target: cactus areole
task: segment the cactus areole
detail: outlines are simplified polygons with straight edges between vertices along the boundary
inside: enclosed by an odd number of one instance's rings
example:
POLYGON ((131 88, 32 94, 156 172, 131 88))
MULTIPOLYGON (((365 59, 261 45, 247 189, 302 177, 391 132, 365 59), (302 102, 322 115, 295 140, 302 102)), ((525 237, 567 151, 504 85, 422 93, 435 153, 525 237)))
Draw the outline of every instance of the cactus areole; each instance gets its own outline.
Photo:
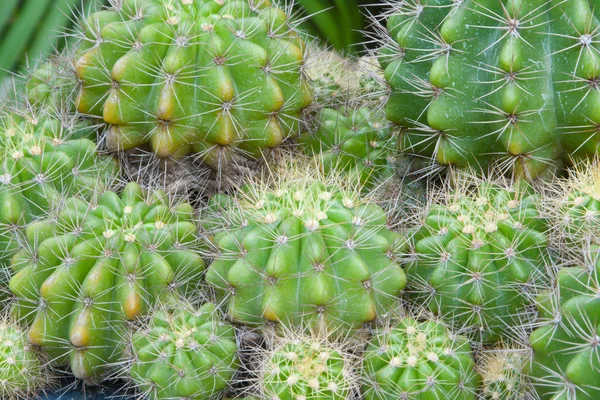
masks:
POLYGON ((82 41, 77 54, 76 71, 82 83, 76 106, 80 112, 101 117, 111 126, 108 136, 109 148, 126 149, 150 143, 155 153, 162 157, 199 153, 208 164, 215 167, 228 159, 233 148, 247 156, 258 157, 263 149, 277 146, 286 138, 296 133, 301 110, 311 103, 310 91, 303 77, 304 44, 294 29, 285 11, 269 4, 269 0, 240 0, 226 1, 200 0, 123 0, 104 10, 91 14, 82 25, 82 41))
POLYGON ((600 137, 600 92, 597 87, 600 76, 600 58, 598 32, 600 8, 595 1, 585 0, 476 0, 396 1, 387 23, 389 36, 380 53, 391 95, 387 104, 387 117, 403 129, 401 146, 408 151, 432 158, 436 163, 461 167, 487 164, 498 159, 503 168, 533 179, 558 161, 596 154, 600 137))

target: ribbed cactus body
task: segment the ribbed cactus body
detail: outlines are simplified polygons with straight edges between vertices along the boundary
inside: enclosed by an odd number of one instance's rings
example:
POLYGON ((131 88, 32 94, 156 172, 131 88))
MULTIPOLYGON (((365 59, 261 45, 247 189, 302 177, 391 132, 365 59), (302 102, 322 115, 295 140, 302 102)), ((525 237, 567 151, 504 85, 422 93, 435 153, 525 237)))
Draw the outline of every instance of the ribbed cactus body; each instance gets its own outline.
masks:
POLYGON ((597 133, 600 122, 600 93, 596 87, 600 73, 600 54, 597 38, 598 8, 593 1, 585 0, 480 1, 428 0, 396 2, 387 23, 389 37, 380 54, 392 92, 387 105, 387 117, 403 129, 401 147, 445 165, 485 167, 488 163, 498 160, 503 167, 523 176, 534 178, 558 162, 596 154, 598 145, 597 133))
POLYGON ((106 192, 90 203, 74 197, 67 199, 56 217, 37 221, 29 225, 26 231, 27 245, 12 258, 13 275, 9 286, 17 299, 14 311, 18 317, 30 325, 29 338, 32 343, 43 348, 56 365, 69 362, 75 376, 94 382, 102 379, 107 364, 119 360, 118 345, 124 322, 142 315, 158 300, 168 298, 195 286, 204 269, 204 263, 196 249, 196 227, 191 206, 186 203, 171 204, 165 194, 160 192, 146 193, 135 183, 129 183, 120 196, 113 192, 106 192))
POLYGON ((19 247, 18 233, 35 218, 51 211, 63 197, 70 194, 87 195, 97 186, 109 183, 118 176, 118 166, 112 159, 99 156, 96 145, 93 141, 95 134, 93 128, 83 123, 66 117, 62 120, 48 113, 26 114, 11 113, 0 116, 0 260, 10 257, 19 247))
POLYGON ((372 338, 365 352, 363 366, 363 392, 365 400, 378 400, 409 399, 413 400, 440 399, 473 400, 477 398, 476 394, 480 379, 474 368, 473 356, 469 342, 466 338, 452 333, 444 324, 436 321, 420 321, 407 317, 401 320, 395 325, 375 330, 372 338))
POLYGON ((41 390, 50 382, 50 378, 41 361, 34 349, 28 341, 26 330, 22 328, 14 321, 9 318, 2 317, 0 320, 0 398, 8 400, 15 400, 36 398, 41 390))
POLYGON ((600 375, 598 347, 598 338, 600 314, 599 286, 600 268, 599 248, 593 247, 586 252, 586 266, 563 268, 558 274, 557 283, 553 290, 539 295, 538 306, 540 325, 530 336, 530 340, 533 356, 525 370, 531 377, 537 393, 542 400, 549 399, 555 400, 564 399, 595 399, 600 397, 600 375))
POLYGON ((434 201, 427 211, 413 242, 413 259, 406 269, 412 299, 450 322, 454 328, 467 332, 485 342, 492 342, 511 334, 510 326, 517 326, 527 321, 527 309, 533 302, 536 290, 550 278, 546 276, 545 265, 546 227, 537 210, 539 196, 525 183, 508 186, 487 182, 477 182, 474 188, 457 189, 444 195, 440 201, 434 201))
POLYGON ((297 178, 275 177, 274 183, 251 182, 237 198, 230 201, 226 209, 235 210, 234 215, 217 230, 213 240, 217 252, 205 278, 225 300, 224 304, 232 321, 261 326, 268 322, 279 322, 296 326, 307 326, 314 329, 355 329, 387 312, 393 307, 406 283, 405 275, 394 256, 400 237, 386 227, 386 214, 379 206, 361 199, 359 192, 343 189, 340 185, 321 179, 312 165, 305 169, 290 164, 289 172, 297 178))
POLYGON ((147 325, 133 335, 132 340, 133 360, 130 370, 130 375, 136 388, 150 399, 177 399, 202 400, 216 397, 227 387, 237 368, 237 348, 235 334, 233 327, 220 321, 219 316, 213 304, 207 303, 197 310, 176 304, 160 308, 154 312, 147 325))
POLYGON ((107 9, 91 14, 82 24, 84 38, 77 53, 76 72, 83 84, 76 103, 80 112, 101 117, 111 126, 108 136, 108 146, 113 149, 128 149, 148 142, 160 157, 200 153, 206 162, 215 167, 226 161, 234 149, 249 156, 258 157, 262 150, 277 146, 286 138, 296 133, 301 110, 311 103, 310 91, 302 76, 304 44, 291 25, 285 12, 266 1, 235 0, 231 1, 196 0, 182 1, 160 0, 124 0, 107 9))
POLYGON ((374 183, 383 181, 394 174, 394 165, 396 150, 396 140, 392 136, 390 126, 383 116, 378 111, 363 107, 355 109, 351 107, 342 107, 338 110, 330 108, 321 110, 315 124, 314 132, 307 132, 301 136, 300 141, 307 153, 318 156, 322 161, 327 171, 342 171, 350 176, 351 181, 357 181, 366 186, 374 183))

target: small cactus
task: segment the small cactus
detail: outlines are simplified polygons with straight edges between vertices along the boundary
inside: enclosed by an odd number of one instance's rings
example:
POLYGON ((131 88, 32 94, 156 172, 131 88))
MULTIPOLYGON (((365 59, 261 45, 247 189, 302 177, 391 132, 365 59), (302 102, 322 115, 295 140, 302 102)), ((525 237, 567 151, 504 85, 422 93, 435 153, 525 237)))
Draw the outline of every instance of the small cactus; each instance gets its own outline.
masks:
POLYGON ((500 345, 490 349, 486 349, 481 351, 477 359, 477 370, 482 378, 482 383, 481 392, 483 400, 520 400, 533 399, 534 396, 528 383, 527 378, 523 372, 523 368, 530 354, 528 348, 518 347, 512 347, 508 345, 500 345))
POLYGON ((184 303, 175 303, 166 306, 162 306, 155 310, 147 323, 138 331, 133 334, 131 343, 133 359, 129 373, 134 387, 148 399, 156 400, 176 398, 180 399, 199 400, 215 398, 226 388, 236 372, 238 362, 235 332, 231 325, 221 322, 217 311, 212 303, 206 303, 197 310, 184 303))

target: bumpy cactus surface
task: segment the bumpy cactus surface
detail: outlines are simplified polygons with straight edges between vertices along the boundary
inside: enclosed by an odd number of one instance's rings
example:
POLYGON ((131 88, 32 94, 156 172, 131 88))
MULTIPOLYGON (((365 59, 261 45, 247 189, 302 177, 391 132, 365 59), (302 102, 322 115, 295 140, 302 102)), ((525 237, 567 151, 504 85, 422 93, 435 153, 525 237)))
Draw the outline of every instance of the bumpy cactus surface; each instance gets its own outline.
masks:
POLYGON ((71 112, 75 110, 75 96, 77 95, 78 85, 73 63, 67 58, 60 56, 55 56, 33 69, 26 78, 26 99, 29 106, 36 108, 46 107, 52 109, 71 112))
POLYGON ((0 118, 0 261, 8 257, 19 248, 18 231, 35 218, 48 212, 66 195, 71 194, 85 195, 99 185, 110 183, 118 174, 118 166, 111 158, 99 157, 96 145, 92 140, 95 136, 94 131, 91 127, 74 119, 47 112, 21 114, 16 111, 4 113, 0 118))
POLYGON ((421 321, 406 316, 394 325, 376 329, 364 355, 363 372, 364 377, 363 393, 366 400, 412 399, 416 400, 435 399, 447 399, 466 400, 475 399, 480 378, 474 369, 473 355, 467 338, 451 333, 443 323, 431 320, 421 321))
POLYGON ((91 14, 82 24, 82 42, 77 52, 76 71, 83 85, 76 102, 80 112, 101 117, 111 126, 108 136, 108 146, 114 149, 128 149, 149 142, 155 153, 162 157, 199 153, 213 168, 228 160, 233 150, 255 157, 261 155, 261 150, 277 146, 286 138, 296 133, 301 110, 311 103, 310 91, 303 78, 304 45, 284 10, 270 5, 270 1, 236 0, 230 1, 198 0, 126 0, 112 3, 113 7, 91 14))
POLYGON ((531 377, 536 391, 542 400, 549 399, 555 400, 564 399, 596 399, 600 397, 600 373, 598 348, 600 327, 600 300, 598 296, 600 292, 600 249, 594 246, 585 251, 586 259, 584 265, 579 267, 567 267, 559 271, 556 285, 553 290, 539 295, 538 308, 541 327, 537 328, 530 336, 530 340, 533 356, 526 370, 531 377))
POLYGON ((202 400, 215 397, 227 387, 237 368, 237 348, 235 334, 233 327, 220 321, 218 313, 212 303, 207 303, 196 311, 187 306, 176 303, 166 306, 162 306, 154 312, 147 325, 133 335, 132 340, 133 360, 130 370, 130 375, 137 389, 149 399, 177 399, 202 400))
POLYGON ((486 349, 480 353, 477 362, 477 369, 481 376, 482 380, 482 385, 481 392, 484 400, 520 400, 533 398, 530 388, 523 373, 523 369, 529 353, 526 349, 517 347, 513 348, 509 346, 499 346, 491 349, 486 349))
POLYGON ((365 107, 359 108, 343 107, 338 110, 329 108, 321 110, 315 124, 314 132, 307 132, 301 136, 300 142, 309 154, 318 155, 321 159, 327 171, 343 169, 349 175, 351 180, 358 181, 363 185, 368 185, 389 178, 394 172, 394 168, 396 141, 392 136, 390 127, 383 116, 376 111, 365 107))
POLYGON ((51 379, 44 367, 38 355, 28 341, 26 330, 22 329, 16 321, 5 316, 0 318, 0 398, 8 400, 29 399, 35 397, 51 383, 51 379))
POLYGON ((276 339, 271 349, 260 351, 263 359, 259 363, 258 391, 263 399, 299 400, 317 399, 328 400, 343 400, 352 398, 353 391, 357 389, 356 358, 341 346, 314 335, 300 335, 293 333, 287 337, 276 339))
POLYGON ((159 191, 147 193, 137 184, 129 183, 120 196, 108 190, 91 203, 75 197, 66 199, 62 208, 55 216, 29 224, 26 231, 27 243, 13 258, 12 267, 15 273, 10 282, 10 288, 17 298, 14 311, 18 317, 30 324, 29 337, 31 343, 43 347, 55 364, 66 364, 68 360, 75 376, 94 382, 102 379, 106 365, 119 359, 120 329, 126 320, 132 320, 146 312, 157 300, 167 298, 193 288, 204 269, 203 260, 197 252, 196 229, 192 207, 186 203, 171 203, 165 194, 159 191))
POLYGON ((431 158, 440 164, 459 166, 484 166, 492 160, 500 159, 502 165, 518 174, 534 178, 561 159, 565 160, 596 154, 598 145, 597 133, 600 122, 600 92, 597 87, 600 76, 600 49, 598 41, 598 7, 596 1, 586 0, 501 0, 466 1, 446 0, 394 1, 387 22, 388 37, 380 53, 391 93, 387 106, 387 117, 402 128, 404 138, 399 142, 404 149, 431 158))
POLYGON ((533 303, 536 291, 545 281, 545 248, 547 243, 545 223, 538 214, 537 205, 540 197, 523 181, 513 185, 474 180, 475 186, 461 183, 458 188, 445 193, 429 206, 414 237, 413 248, 413 259, 406 268, 410 293, 415 301, 449 321, 454 328, 470 334, 485 342, 493 342, 511 333, 510 326, 518 326, 528 320, 527 307, 533 303))
POLYGON ((318 331, 329 328, 346 330, 358 328, 390 310, 406 283, 404 272, 395 260, 394 254, 401 237, 386 227, 386 214, 380 207, 363 199, 351 183, 347 186, 333 178, 324 178, 317 163, 287 163, 281 169, 272 171, 274 178, 260 178, 250 182, 235 199, 230 199, 225 209, 234 210, 221 224, 212 241, 218 250, 205 278, 224 300, 229 316, 233 321, 255 325, 262 325, 267 322, 279 322, 296 326, 308 326, 318 331))

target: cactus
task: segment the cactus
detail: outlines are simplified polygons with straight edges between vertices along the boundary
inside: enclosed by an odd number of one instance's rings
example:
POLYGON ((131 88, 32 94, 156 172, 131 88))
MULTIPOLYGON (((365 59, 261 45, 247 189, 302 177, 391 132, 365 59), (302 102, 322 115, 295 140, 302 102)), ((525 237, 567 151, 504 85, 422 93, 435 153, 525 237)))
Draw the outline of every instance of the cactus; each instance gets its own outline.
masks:
POLYGON ((148 143, 159 157, 180 156, 197 152, 212 168, 218 168, 232 157, 233 151, 258 158, 263 150, 277 146, 286 138, 297 133, 301 110, 311 103, 310 90, 303 77, 304 46, 285 10, 270 5, 270 1, 235 0, 231 1, 198 0, 194 1, 146 0, 125 0, 113 3, 108 9, 91 14, 82 24, 81 43, 76 53, 76 72, 82 84, 77 99, 77 109, 83 113, 101 117, 110 126, 106 142, 111 149, 128 149, 148 143))
POLYGON ((148 398, 153 400, 166 399, 202 399, 214 398, 227 387, 234 375, 238 364, 235 333, 232 326, 221 322, 213 304, 207 303, 197 310, 184 303, 177 303, 166 306, 161 306, 153 313, 148 322, 142 329, 133 334, 131 343, 133 359, 130 368, 130 376, 136 388, 148 398))
POLYGON ((450 322, 453 328, 469 334, 476 339, 488 343, 492 343, 511 334, 510 326, 519 326, 531 320, 527 307, 534 303, 535 293, 549 281, 546 269, 546 226, 536 207, 540 198, 524 180, 511 184, 501 181, 495 182, 468 178, 459 183, 456 189, 444 192, 427 208, 412 242, 412 259, 405 269, 409 284, 408 291, 414 301, 450 322))
POLYGON ((477 370, 482 378, 481 392, 484 400, 518 400, 533 399, 534 397, 526 378, 522 371, 529 355, 529 350, 521 346, 515 347, 508 345, 501 345, 491 349, 487 349, 481 352, 477 360, 477 370))
POLYGON ((73 64, 66 58, 59 55, 54 55, 42 64, 34 67, 25 78, 25 84, 26 98, 28 105, 34 108, 46 107, 57 110, 71 112, 75 111, 75 97, 77 93, 78 87, 77 81, 73 64))
POLYGON ((73 118, 49 111, 31 112, 23 112, 19 110, 6 110, 0 117, 0 263, 20 247, 19 231, 36 217, 48 212, 67 194, 89 195, 90 188, 109 185, 118 175, 118 166, 111 157, 99 157, 96 144, 92 141, 95 137, 94 128, 73 118))
POLYGON ((26 330, 20 327, 18 323, 7 316, 1 316, 0 321, 0 398, 7 400, 13 400, 37 398, 39 394, 52 385, 52 378, 33 347, 28 342, 26 330))
POLYGON ((430 0, 424 1, 392 1, 387 24, 387 33, 379 56, 392 91, 387 106, 387 118, 399 125, 402 132, 400 146, 410 152, 425 156, 442 165, 481 167, 496 161, 517 175, 532 179, 566 161, 596 154, 598 146, 597 132, 600 121, 600 100, 597 82, 600 75, 600 48, 597 42, 598 18, 596 2, 588 0, 475 1, 430 0))
MULTIPOLYGON (((318 162, 284 162, 264 176, 250 181, 236 198, 215 197, 213 208, 228 210, 230 215, 224 217, 212 240, 216 249, 215 258, 207 272, 206 279, 224 301, 229 317, 236 322, 259 326, 269 322, 278 322, 293 326, 306 326, 316 331, 329 329, 343 331, 354 330, 388 312, 396 303, 396 298, 406 284, 405 274, 393 256, 402 237, 386 228, 386 213, 378 206, 361 197, 360 192, 352 182, 345 182, 333 175, 325 176, 318 162)), ((219 218, 207 218, 213 227, 219 225, 219 218)))
POLYGON ((395 139, 391 134, 390 126, 378 112, 365 107, 359 108, 343 107, 338 110, 330 108, 323 109, 319 113, 313 133, 307 132, 301 136, 300 142, 308 154, 319 155, 327 171, 344 169, 352 181, 358 181, 364 186, 370 186, 375 183, 389 179, 395 173, 394 163, 396 158, 395 139))
POLYGON ((354 355, 344 346, 330 341, 320 335, 307 335, 300 333, 289 331, 285 335, 275 338, 268 349, 256 349, 259 355, 257 384, 254 391, 260 394, 259 398, 264 399, 299 400, 317 399, 322 400, 343 400, 351 398, 358 387, 358 378, 356 374, 358 357, 354 355))
POLYGON ((74 375, 92 384, 102 380, 109 364, 120 359, 119 337, 126 322, 144 314, 157 300, 175 296, 193 289, 204 269, 204 263, 199 253, 192 205, 182 202, 172 202, 160 191, 146 192, 137 184, 129 183, 120 196, 110 191, 102 193, 95 201, 89 202, 73 197, 66 199, 57 213, 28 225, 26 232, 27 243, 12 259, 13 276, 9 287, 17 299, 13 313, 30 326, 29 341, 43 348, 55 365, 62 365, 69 362, 74 375))
POLYGON ((598 226, 600 219, 600 160, 596 160, 580 163, 570 170, 570 176, 558 180, 547 185, 550 195, 545 203, 545 210, 549 220, 554 243, 561 247, 580 248, 582 243, 599 243, 600 237, 600 230, 598 226))
POLYGON ((580 400, 600 398, 600 371, 598 364, 600 357, 598 353, 598 338, 600 314, 598 310, 600 287, 600 249, 596 246, 591 246, 584 251, 585 259, 581 266, 563 268, 559 271, 556 284, 552 290, 540 294, 538 301, 539 326, 530 336, 530 343, 533 350, 533 356, 525 370, 531 377, 535 389, 540 399, 576 399, 580 400))
POLYGON ((412 399, 416 400, 435 399, 475 400, 480 378, 474 369, 474 360, 469 342, 465 337, 453 334, 443 323, 433 320, 420 321, 411 317, 405 317, 394 323, 375 330, 364 355, 363 369, 363 392, 365 400, 412 399))

